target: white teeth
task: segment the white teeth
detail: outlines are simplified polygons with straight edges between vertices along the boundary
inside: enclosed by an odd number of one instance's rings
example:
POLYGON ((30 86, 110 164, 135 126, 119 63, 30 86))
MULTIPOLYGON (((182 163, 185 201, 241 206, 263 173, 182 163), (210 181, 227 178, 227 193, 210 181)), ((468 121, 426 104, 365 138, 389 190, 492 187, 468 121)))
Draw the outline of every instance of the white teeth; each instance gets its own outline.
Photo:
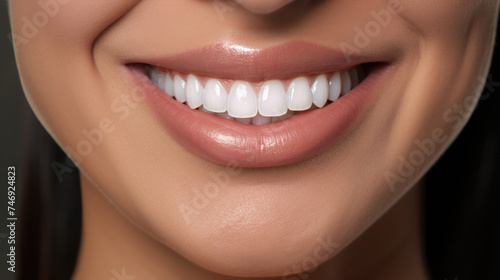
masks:
POLYGON ((174 80, 174 91, 176 100, 182 103, 186 102, 186 94, 185 90, 186 84, 184 80, 178 75, 175 75, 174 80))
POLYGON ((341 91, 341 77, 339 72, 337 72, 330 78, 329 83, 329 93, 328 100, 333 101, 337 100, 339 98, 341 91))
POLYGON ((214 112, 221 113, 227 111, 227 97, 228 95, 226 91, 222 86, 220 82, 215 79, 210 79, 207 83, 205 88, 205 92, 203 100, 203 106, 208 110, 214 112))
POLYGON ((194 109, 197 108, 203 104, 203 98, 204 90, 202 86, 198 80, 194 75, 189 75, 187 80, 186 89, 186 98, 187 104, 190 108, 194 109))
POLYGON ((165 91, 169 96, 174 97, 174 82, 170 76, 171 75, 166 74, 165 85, 165 91))
POLYGON ((251 86, 247 82, 239 81, 235 81, 232 86, 228 98, 228 113, 231 117, 238 118, 250 118, 256 116, 258 110, 257 101, 257 97, 251 86))
POLYGON ((321 75, 316 78, 311 88, 312 98, 312 100, 313 104, 320 108, 322 108, 326 103, 328 99, 329 89, 329 87, 327 79, 325 75, 321 75))
POLYGON ((284 115, 288 109, 287 104, 286 95, 285 91, 281 82, 276 80, 272 80, 264 83, 259 92, 258 97, 258 108, 259 112, 262 116, 269 117, 275 117, 284 115))
POLYGON ((252 118, 252 124, 257 125, 261 125, 271 123, 272 118, 270 117, 266 117, 259 114, 256 115, 256 116, 252 118))
POLYGON ((295 111, 301 111, 306 110, 310 108, 312 104, 312 95, 307 79, 304 77, 300 77, 293 80, 288 89, 287 94, 287 103, 289 109, 295 111))
POLYGON ((214 78, 208 79, 205 88, 201 85, 200 79, 195 74, 189 74, 186 81, 179 75, 171 75, 169 71, 166 72, 148 68, 152 82, 169 95, 175 98, 178 102, 185 103, 191 108, 196 109, 224 118, 246 124, 260 125, 282 121, 291 117, 298 111, 302 111, 324 107, 328 101, 335 101, 341 96, 349 92, 363 81, 365 76, 362 68, 354 68, 340 72, 334 72, 328 81, 327 74, 318 75, 310 87, 307 77, 298 77, 292 80, 287 90, 283 87, 283 82, 278 80, 264 81, 257 94, 255 94, 254 87, 245 81, 234 81, 228 95, 228 93, 220 81, 214 78))
POLYGON ((347 93, 351 90, 351 80, 350 76, 349 71, 346 71, 341 74, 341 82, 342 86, 341 95, 343 95, 347 93))

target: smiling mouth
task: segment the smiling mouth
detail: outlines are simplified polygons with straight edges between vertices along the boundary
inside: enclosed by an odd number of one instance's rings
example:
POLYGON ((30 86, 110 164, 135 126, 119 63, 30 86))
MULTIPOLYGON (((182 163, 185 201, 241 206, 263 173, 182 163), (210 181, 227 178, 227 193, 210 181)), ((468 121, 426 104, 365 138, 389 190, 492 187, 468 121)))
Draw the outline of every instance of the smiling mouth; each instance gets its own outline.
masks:
POLYGON ((245 124, 261 125, 278 122, 290 118, 299 112, 321 108, 337 100, 358 86, 365 79, 365 72, 361 64, 346 70, 313 75, 305 75, 293 78, 283 79, 275 79, 258 82, 254 82, 226 79, 220 79, 192 74, 186 74, 149 65, 147 69, 148 75, 152 82, 165 93, 179 102, 185 104, 191 108, 203 111, 226 119, 233 120, 245 124))
POLYGON ((166 134, 193 154, 215 163, 243 167, 268 167, 292 164, 311 158, 346 138, 346 134, 357 126, 359 120, 391 68, 389 63, 380 60, 381 56, 369 57, 354 56, 347 62, 343 53, 331 48, 301 41, 296 41, 263 49, 253 49, 234 46, 226 43, 206 46, 179 54, 162 57, 140 55, 123 61, 126 68, 124 80, 129 81, 143 90, 153 114, 164 127, 166 134))

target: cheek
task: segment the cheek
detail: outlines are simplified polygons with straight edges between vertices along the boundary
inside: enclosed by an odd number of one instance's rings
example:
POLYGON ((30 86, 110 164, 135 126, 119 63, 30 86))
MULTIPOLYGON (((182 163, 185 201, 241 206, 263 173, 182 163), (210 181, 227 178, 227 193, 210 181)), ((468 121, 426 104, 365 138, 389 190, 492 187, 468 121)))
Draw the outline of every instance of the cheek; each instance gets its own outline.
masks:
MULTIPOLYGON (((491 20, 491 16, 497 12, 498 1, 492 1, 450 0, 436 1, 426 0, 422 1, 408 0, 392 0, 388 2, 395 2, 400 3, 400 14, 408 23, 414 31, 419 33, 427 39, 447 40, 452 39, 457 39, 457 37, 467 37, 470 30, 471 22, 480 18, 491 20)), ((455 45, 459 45, 460 42, 455 41, 455 45)))
MULTIPOLYGON (((483 87, 490 60, 498 2, 486 1, 460 1, 460 6, 449 1, 432 2, 428 1, 399 1, 402 5, 400 16, 403 21, 400 26, 411 25, 411 31, 420 36, 414 47, 415 52, 407 51, 391 77, 389 88, 383 90, 386 98, 377 100, 363 128, 365 135, 374 136, 364 147, 366 158, 372 161, 376 160, 377 165, 369 164, 377 171, 370 174, 375 178, 383 179, 391 192, 402 193, 412 186, 415 181, 421 178, 461 130, 472 113, 483 87)), ((370 171, 362 170, 366 176, 370 171)))
MULTIPOLYGON (((139 2, 130 0, 120 1, 47 0, 31 1, 10 1, 10 18, 12 29, 11 37, 13 41, 18 66, 24 91, 34 111, 50 133, 57 139, 61 131, 69 132, 76 127, 84 123, 81 118, 73 118, 72 124, 69 118, 61 118, 61 116, 76 116, 82 106, 76 106, 79 100, 75 94, 83 89, 88 92, 98 92, 101 88, 97 80, 93 58, 93 43, 102 31, 126 13, 131 7, 139 2)), ((96 103, 88 104, 89 108, 95 107, 96 103)))
MULTIPOLYGON (((55 0, 43 0, 37 1, 31 0, 29 1, 12 1, 10 4, 10 13, 11 23, 15 34, 28 41, 37 41, 38 37, 42 37, 51 40, 55 44, 61 44, 65 47, 85 44, 88 48, 101 32, 115 21, 121 17, 129 10, 140 1, 136 0, 110 1, 55 0)), ((26 45, 28 42, 21 40, 21 46, 26 45)))

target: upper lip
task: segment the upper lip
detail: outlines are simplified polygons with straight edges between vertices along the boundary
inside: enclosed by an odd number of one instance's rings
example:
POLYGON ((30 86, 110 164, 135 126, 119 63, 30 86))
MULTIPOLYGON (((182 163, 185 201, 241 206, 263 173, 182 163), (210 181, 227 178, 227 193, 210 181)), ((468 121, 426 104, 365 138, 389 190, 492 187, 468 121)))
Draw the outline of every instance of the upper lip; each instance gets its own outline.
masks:
POLYGON ((226 79, 252 81, 256 82, 274 79, 285 79, 305 75, 310 75, 345 70, 371 60, 353 54, 348 61, 341 51, 315 44, 301 41, 296 41, 263 49, 245 47, 227 42, 202 47, 178 54, 165 57, 144 57, 129 62, 147 64, 184 73, 189 73, 218 78, 226 79))

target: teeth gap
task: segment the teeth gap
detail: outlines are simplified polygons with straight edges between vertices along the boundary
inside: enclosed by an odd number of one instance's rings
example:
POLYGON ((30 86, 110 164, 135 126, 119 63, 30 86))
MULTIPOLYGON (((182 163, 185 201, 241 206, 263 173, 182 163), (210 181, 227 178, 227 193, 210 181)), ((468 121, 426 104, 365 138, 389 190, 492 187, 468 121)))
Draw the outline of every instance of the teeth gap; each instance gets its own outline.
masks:
POLYGON ((348 70, 315 76, 314 78, 299 77, 291 80, 288 89, 284 88, 281 82, 281 87, 274 81, 262 82, 258 91, 246 82, 234 81, 233 85, 229 91, 222 85, 226 84, 214 79, 208 79, 204 86, 195 75, 174 75, 169 71, 162 70, 148 65, 146 69, 147 76, 163 91, 176 100, 190 107, 216 116, 246 124, 261 125, 283 121, 301 112, 325 107, 347 94, 362 83, 368 74, 364 65, 359 65, 348 70), (249 111, 245 106, 256 108, 249 111), (235 84, 240 85, 235 90, 235 84), (281 108, 277 112, 275 107, 281 108))

